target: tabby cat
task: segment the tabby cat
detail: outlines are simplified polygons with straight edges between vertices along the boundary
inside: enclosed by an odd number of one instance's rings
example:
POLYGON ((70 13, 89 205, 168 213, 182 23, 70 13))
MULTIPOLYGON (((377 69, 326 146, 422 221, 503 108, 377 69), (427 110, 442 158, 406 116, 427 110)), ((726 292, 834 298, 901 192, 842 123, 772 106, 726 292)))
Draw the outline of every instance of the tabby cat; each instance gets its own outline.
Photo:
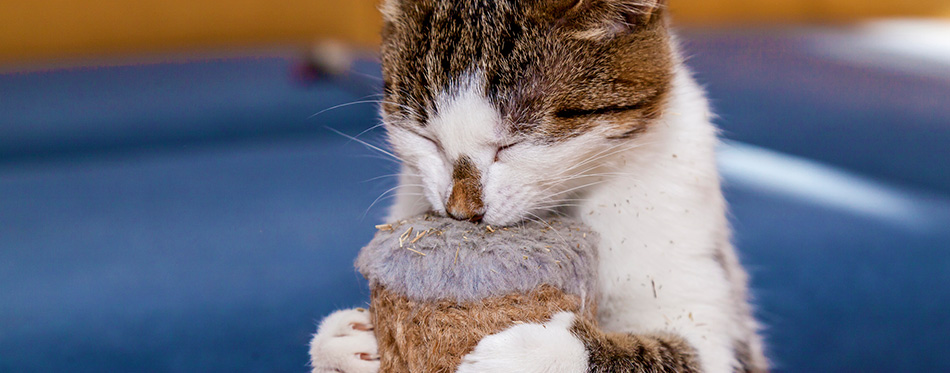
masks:
MULTIPOLYGON (((403 161, 399 188, 389 221, 430 211, 500 227, 561 213, 581 220, 601 234, 598 325, 587 325, 569 315, 559 315, 547 324, 524 324, 483 339, 458 368, 458 372, 604 372, 649 371, 757 372, 769 369, 747 297, 747 277, 733 250, 714 154, 718 138, 704 93, 690 75, 670 28, 665 0, 387 0, 382 6, 385 21, 382 50, 384 96, 381 111, 392 150, 403 161)), ((326 319, 310 345, 314 372, 374 372, 379 368, 371 326, 365 310, 344 310, 326 319)))

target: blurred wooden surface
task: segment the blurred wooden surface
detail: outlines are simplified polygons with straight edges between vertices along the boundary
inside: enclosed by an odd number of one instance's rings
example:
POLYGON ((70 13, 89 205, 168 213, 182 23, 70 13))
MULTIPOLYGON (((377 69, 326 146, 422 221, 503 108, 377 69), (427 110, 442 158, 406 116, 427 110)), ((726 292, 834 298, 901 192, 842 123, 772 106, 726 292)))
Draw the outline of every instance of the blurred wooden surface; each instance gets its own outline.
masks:
POLYGON ((304 44, 322 36, 330 36, 369 46, 377 41, 379 17, 374 2, 361 0, 0 0, 0 63, 4 62, 98 55, 110 55, 145 52, 255 46, 274 44, 304 44))
POLYGON ((905 1, 883 0, 668 0, 674 12, 674 18, 678 23, 695 24, 751 23, 760 24, 779 22, 844 22, 870 18, 901 17, 950 17, 950 0, 913 0, 905 1))
MULTIPOLYGON (((217 48, 258 46, 277 44, 304 44, 322 37, 331 37, 366 46, 373 46, 377 40, 379 18, 375 0, 39 0, 0 0, 0 63, 52 60, 62 58, 217 48)), ((871 17, 900 16, 950 16, 950 0, 916 0, 905 2, 882 0, 670 0, 678 24, 701 24, 842 21, 871 17)))

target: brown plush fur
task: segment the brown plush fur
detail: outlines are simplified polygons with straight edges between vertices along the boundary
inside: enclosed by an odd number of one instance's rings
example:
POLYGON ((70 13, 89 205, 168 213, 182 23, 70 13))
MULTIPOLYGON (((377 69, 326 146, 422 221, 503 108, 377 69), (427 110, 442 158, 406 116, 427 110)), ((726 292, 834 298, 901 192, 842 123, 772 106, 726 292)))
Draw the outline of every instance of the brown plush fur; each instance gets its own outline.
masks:
POLYGON ((483 337, 500 332, 518 323, 535 323, 546 322, 555 314, 562 311, 577 312, 581 319, 593 320, 596 312, 592 301, 568 294, 551 286, 544 285, 529 293, 490 298, 478 302, 460 303, 452 301, 418 302, 380 287, 373 288, 371 300, 371 318, 375 328, 381 362, 380 372, 389 373, 420 372, 432 373, 454 372, 464 356, 473 350, 483 337))

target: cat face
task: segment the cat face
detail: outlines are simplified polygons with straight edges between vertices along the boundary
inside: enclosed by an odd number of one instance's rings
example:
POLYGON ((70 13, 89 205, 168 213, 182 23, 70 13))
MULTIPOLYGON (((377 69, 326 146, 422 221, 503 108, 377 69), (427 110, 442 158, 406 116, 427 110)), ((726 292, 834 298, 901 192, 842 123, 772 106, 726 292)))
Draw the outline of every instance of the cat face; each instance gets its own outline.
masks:
POLYGON ((672 75, 673 58, 661 2, 654 0, 390 0, 383 5, 384 20, 382 54, 384 98, 381 110, 393 150, 404 160, 407 171, 416 175, 433 210, 459 219, 480 220, 497 225, 512 224, 561 205, 601 175, 596 175, 604 162, 648 128, 661 113, 672 75))

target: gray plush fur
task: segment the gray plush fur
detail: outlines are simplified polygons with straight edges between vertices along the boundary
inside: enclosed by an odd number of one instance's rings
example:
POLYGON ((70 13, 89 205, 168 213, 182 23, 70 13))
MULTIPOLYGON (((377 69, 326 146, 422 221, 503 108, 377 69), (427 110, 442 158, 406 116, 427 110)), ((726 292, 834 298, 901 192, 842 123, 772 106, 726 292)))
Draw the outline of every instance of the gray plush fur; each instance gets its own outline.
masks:
POLYGON ((595 296, 597 261, 597 236, 582 224, 563 218, 553 219, 547 223, 527 222, 522 226, 503 228, 490 228, 485 225, 426 215, 383 227, 369 244, 363 248, 356 261, 356 267, 370 282, 370 286, 383 286, 389 290, 419 301, 454 300, 461 302, 530 291, 543 284, 552 285, 568 293, 584 297, 595 296), (416 240, 420 232, 425 234, 416 240), (411 233, 405 234, 411 228, 411 233))

